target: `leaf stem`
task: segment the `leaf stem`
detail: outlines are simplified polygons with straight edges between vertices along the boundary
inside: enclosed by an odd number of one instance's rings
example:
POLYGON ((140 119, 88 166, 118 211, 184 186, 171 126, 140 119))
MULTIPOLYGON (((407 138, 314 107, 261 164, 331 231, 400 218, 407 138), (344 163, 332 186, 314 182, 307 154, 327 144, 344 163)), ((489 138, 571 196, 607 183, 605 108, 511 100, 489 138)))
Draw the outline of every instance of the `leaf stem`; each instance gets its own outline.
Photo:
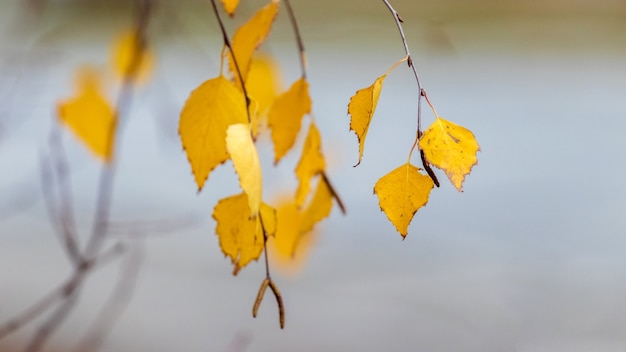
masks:
MULTIPOLYGON (((252 121, 249 109, 250 100, 240 68, 234 52, 229 38, 225 27, 216 4, 216 0, 211 0, 213 11, 217 20, 219 24, 225 46, 228 47, 231 54, 234 65, 237 72, 238 79, 241 85, 243 94, 244 94, 246 110, 248 119, 248 123, 251 123, 252 121)), ((223 55, 222 58, 223 61, 223 55)))

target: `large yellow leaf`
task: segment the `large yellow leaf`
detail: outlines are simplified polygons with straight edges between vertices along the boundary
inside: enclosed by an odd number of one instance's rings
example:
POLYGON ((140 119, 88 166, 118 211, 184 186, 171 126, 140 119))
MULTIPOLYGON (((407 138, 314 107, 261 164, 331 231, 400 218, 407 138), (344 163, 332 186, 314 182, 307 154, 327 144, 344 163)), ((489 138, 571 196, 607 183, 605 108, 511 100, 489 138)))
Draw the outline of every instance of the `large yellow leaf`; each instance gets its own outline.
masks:
POLYGON ((112 160, 116 129, 116 118, 115 111, 103 96, 100 90, 100 78, 95 70, 87 68, 79 72, 77 83, 78 92, 76 96, 70 99, 60 102, 57 107, 58 119, 65 124, 88 148, 92 152, 98 157, 109 163, 112 160))
POLYGON ((269 236, 275 231, 276 223, 276 210, 264 203, 261 205, 260 212, 261 216, 252 218, 249 209, 247 195, 243 193, 238 195, 228 197, 220 200, 214 209, 212 216, 217 221, 216 233, 219 239, 220 246, 224 255, 230 257, 231 261, 234 265, 234 269, 233 274, 236 275, 240 269, 244 267, 253 260, 257 260, 261 254, 264 244, 264 238, 261 223, 261 217, 269 236))
POLYGON ((111 56, 114 69, 118 76, 125 78, 131 78, 143 81, 147 79, 153 68, 154 64, 154 56, 152 52, 142 47, 138 40, 135 29, 131 29, 121 34, 115 41, 113 47, 111 56))
POLYGON ((223 4, 226 11, 230 16, 233 16, 238 6, 239 2, 239 0, 221 0, 222 4, 223 4))
POLYGON ((425 158, 433 165, 443 170, 458 191, 462 191, 462 184, 466 175, 470 173, 472 167, 477 164, 477 153, 480 149, 477 141, 471 131, 463 127, 438 117, 433 123, 423 134, 419 142, 419 146, 424 152, 425 158))
POLYGON ((330 215, 333 203, 333 195, 324 177, 318 177, 319 180, 315 194, 302 216, 300 227, 300 232, 305 233, 311 231, 317 223, 330 215))
POLYGON ((278 12, 279 1, 274 0, 261 9, 249 20, 236 31, 231 44, 233 52, 228 52, 229 62, 229 68, 235 78, 235 83, 239 86, 240 82, 235 64, 233 60, 233 53, 236 60, 244 82, 246 82, 253 53, 262 43, 268 35, 274 20, 278 12))
POLYGON ((228 125, 247 122, 247 116, 244 96, 230 81, 220 75, 219 77, 205 81, 191 93, 182 110, 179 123, 179 132, 183 146, 190 162, 199 191, 201 190, 210 172, 218 165, 228 160, 229 156, 226 146, 226 134, 228 125))
POLYGON ((250 212, 254 218, 258 213, 262 200, 262 176, 260 163, 258 153, 251 134, 250 124, 232 124, 228 127, 226 139, 227 150, 233 162, 234 168, 239 176, 241 189, 247 194, 250 212))
POLYGON ((395 169, 378 180, 374 188, 374 193, 378 195, 380 208, 384 212, 400 234, 404 237, 408 234, 408 227, 414 215, 418 209, 427 204, 430 192, 435 184, 429 176, 420 173, 418 168, 408 163, 395 169))
POLYGON ((307 137, 304 144, 302 154, 299 162, 295 170, 299 183, 296 193, 296 205, 301 206, 304 202, 310 191, 311 187, 310 185, 312 177, 325 170, 325 160, 321 150, 321 139, 319 131, 313 122, 311 123, 307 137))
POLYGON ((303 77, 292 84, 288 90, 277 98, 268 113, 268 124, 271 130, 272 139, 274 144, 275 157, 273 162, 277 163, 293 146, 301 126, 302 118, 311 111, 311 100, 309 94, 308 82, 303 77))
POLYGON ((370 86, 359 90, 352 96, 348 105, 348 114, 351 115, 350 126, 350 130, 354 131, 358 138, 359 142, 359 158, 357 163, 355 166, 359 165, 362 159, 364 148, 365 139, 380 96, 383 84, 387 74, 384 74, 376 79, 374 83, 370 86))

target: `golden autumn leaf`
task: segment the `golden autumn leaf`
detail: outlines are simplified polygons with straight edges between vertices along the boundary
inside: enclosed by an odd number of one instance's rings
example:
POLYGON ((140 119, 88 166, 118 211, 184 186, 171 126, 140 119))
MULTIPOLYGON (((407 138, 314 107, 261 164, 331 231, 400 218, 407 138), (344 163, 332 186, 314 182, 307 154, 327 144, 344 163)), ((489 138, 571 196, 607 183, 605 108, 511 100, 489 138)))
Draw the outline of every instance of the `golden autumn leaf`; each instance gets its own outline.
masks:
POLYGON ((111 60, 115 71, 118 76, 122 78, 126 78, 130 76, 140 81, 145 81, 150 74, 154 66, 154 56, 151 51, 141 47, 134 28, 119 35, 114 42, 111 54, 111 60))
POLYGON ((257 260, 261 254, 264 246, 264 238, 261 223, 261 217, 269 235, 276 231, 276 213, 275 209, 264 203, 260 206, 260 217, 251 218, 247 197, 245 193, 241 194, 225 198, 219 201, 215 207, 212 215, 217 223, 216 230, 222 252, 229 257, 234 266, 233 274, 236 275, 240 269, 244 267, 253 260, 257 260))
POLYGON ((253 17, 240 27, 238 28, 233 37, 232 44, 232 53, 228 52, 229 62, 229 68, 235 79, 234 80, 238 87, 240 86, 237 69, 233 60, 234 55, 242 77, 243 81, 246 82, 253 53, 262 43, 268 35, 274 20, 278 12, 279 4, 279 0, 274 0, 258 11, 253 17))
POLYGON ((221 76, 208 80, 192 91, 181 112, 179 124, 179 133, 193 172, 199 191, 201 190, 209 174, 215 167, 229 159, 226 143, 226 137, 227 129, 230 125, 238 123, 247 123, 247 116, 244 95, 227 79, 221 76))
POLYGON ((408 234, 408 227, 415 213, 423 206, 427 204, 430 192, 434 186, 432 179, 428 176, 420 173, 418 168, 409 163, 407 163, 395 169, 378 180, 374 188, 374 193, 378 196, 380 209, 384 212, 400 234, 404 237, 408 234))
POLYGON ((231 17, 235 15, 234 14, 239 4, 239 0, 221 0, 222 3, 226 11, 231 17))
POLYGON ((477 164, 477 153, 480 149, 477 141, 471 131, 463 127, 438 117, 423 134, 419 142, 419 146, 428 162, 444 171, 452 183, 458 191, 462 191, 462 184, 466 175, 470 173, 472 167, 477 164))
POLYGON ((293 146, 301 126, 302 119, 306 114, 310 113, 312 104, 309 94, 309 88, 308 83, 305 78, 301 78, 292 84, 290 88, 275 100, 268 113, 268 124, 271 130, 271 134, 275 153, 274 163, 278 163, 280 160, 293 146))
POLYGON ((226 136, 226 145, 236 171, 239 176, 241 189, 247 194, 250 212, 253 217, 257 216, 262 200, 262 175, 260 162, 257 150, 251 135, 250 125, 241 123, 228 126, 226 136))
POLYGON ((321 148, 321 137, 319 131, 313 122, 310 125, 308 134, 304 144, 300 160, 297 165, 295 171, 297 177, 299 181, 298 187, 296 193, 295 201, 297 206, 301 206, 305 201, 311 189, 310 185, 312 177, 325 170, 325 160, 321 148))
POLYGON ((302 215, 300 230, 303 233, 311 231, 317 223, 329 216, 331 212, 333 203, 333 195, 327 182, 325 177, 318 177, 319 180, 315 194, 313 198, 302 215))
POLYGON ((67 126, 91 152, 106 162, 110 162, 113 157, 113 149, 115 141, 116 125, 117 123, 116 114, 114 110, 102 94, 100 84, 100 78, 95 70, 91 68, 85 68, 79 72, 79 76, 77 81, 78 91, 75 97, 61 102, 57 106, 57 112, 59 120, 67 126))
POLYGON ((350 130, 354 131, 358 138, 359 142, 359 158, 357 163, 355 166, 359 165, 362 159, 364 148, 365 139, 380 96, 383 84, 387 74, 384 74, 376 79, 374 83, 369 87, 358 90, 351 98, 348 107, 348 113, 351 117, 350 124, 350 130))

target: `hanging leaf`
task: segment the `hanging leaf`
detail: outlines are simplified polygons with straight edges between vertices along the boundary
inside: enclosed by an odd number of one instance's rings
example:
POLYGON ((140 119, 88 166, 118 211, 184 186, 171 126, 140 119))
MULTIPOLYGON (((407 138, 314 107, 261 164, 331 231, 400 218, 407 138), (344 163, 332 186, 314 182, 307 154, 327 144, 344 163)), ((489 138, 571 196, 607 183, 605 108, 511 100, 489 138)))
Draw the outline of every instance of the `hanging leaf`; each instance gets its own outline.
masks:
POLYGON ((243 81, 246 82, 253 53, 262 43, 268 35, 274 20, 278 12, 279 4, 279 0, 274 0, 261 9, 247 22, 236 31, 232 41, 232 53, 228 52, 229 62, 229 69, 235 78, 234 80, 237 86, 240 86, 237 69, 233 60, 233 53, 234 53, 243 81))
POLYGON ((313 122, 310 125, 308 134, 304 144, 300 160, 297 165, 295 172, 299 181, 295 201, 297 206, 301 206, 305 201, 310 192, 311 188, 310 184, 312 177, 325 170, 325 160, 321 150, 321 137, 319 131, 313 122))
POLYGON ((226 145, 226 135, 228 126, 238 123, 247 123, 247 116, 244 96, 230 81, 220 75, 219 77, 205 81, 191 93, 182 110, 179 123, 179 133, 181 137, 182 145, 185 150, 190 163, 199 191, 201 190, 210 172, 218 165, 228 160, 229 156, 226 145))
POLYGON ((235 170, 239 176, 241 189, 247 194, 250 212, 254 218, 258 213, 262 200, 262 176, 260 163, 258 153, 252 137, 249 124, 240 124, 230 125, 227 130, 226 141, 227 150, 231 157, 235 170))
POLYGON ((123 79, 131 77, 141 82, 146 81, 154 67, 154 55, 138 41, 135 29, 130 29, 120 35, 115 41, 111 53, 111 60, 115 71, 118 76, 123 79))
POLYGON ((384 212, 400 234, 404 237, 408 234, 408 227, 415 213, 423 206, 427 204, 430 192, 434 186, 432 179, 428 176, 420 173, 418 168, 408 163, 397 168, 378 180, 374 188, 374 193, 378 196, 380 209, 384 212))
POLYGON ((231 17, 234 16, 236 10, 239 4, 239 0, 221 0, 222 3, 226 11, 231 17))
POLYGON ((477 153, 480 149, 477 141, 471 131, 463 127, 438 117, 433 123, 423 134, 419 142, 420 149, 424 151, 424 155, 428 162, 444 171, 454 186, 461 192, 462 190, 462 184, 466 175, 470 173, 472 167, 477 164, 477 153))
POLYGON ((229 257, 234 266, 233 274, 235 275, 250 262, 259 258, 262 252, 264 244, 264 238, 261 223, 261 217, 269 237, 276 231, 276 210, 264 203, 260 206, 260 212, 261 216, 253 218, 249 208, 247 195, 244 193, 238 195, 228 197, 220 200, 215 207, 212 215, 217 223, 216 229, 216 233, 219 239, 220 246, 224 255, 229 257))
POLYGON ((86 68, 78 72, 77 87, 78 92, 75 97, 61 102, 57 105, 57 112, 59 120, 67 126, 92 153, 107 163, 111 161, 113 157, 113 149, 115 141, 116 125, 116 116, 114 110, 101 93, 100 78, 94 68, 86 68))
POLYGON ((274 164, 278 163, 283 156, 293 147, 300 128, 303 117, 311 111, 311 100, 309 94, 308 82, 303 77, 292 84, 288 90, 277 98, 271 107, 268 114, 268 124, 271 130, 272 139, 275 153, 274 164))
POLYGON ((350 124, 350 130, 354 131, 358 138, 359 142, 359 158, 357 163, 355 166, 359 165, 362 159, 364 148, 365 139, 379 99, 383 84, 387 74, 384 74, 376 79, 374 83, 369 87, 358 90, 351 98, 348 107, 348 113, 351 117, 350 124))

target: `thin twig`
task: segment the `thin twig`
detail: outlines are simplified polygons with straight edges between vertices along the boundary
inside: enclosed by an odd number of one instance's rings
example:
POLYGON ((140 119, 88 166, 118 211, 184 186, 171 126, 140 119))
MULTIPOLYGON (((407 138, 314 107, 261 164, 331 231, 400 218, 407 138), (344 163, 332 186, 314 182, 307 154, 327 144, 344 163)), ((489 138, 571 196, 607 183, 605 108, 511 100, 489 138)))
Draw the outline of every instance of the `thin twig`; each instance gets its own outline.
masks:
MULTIPOLYGON (((391 13, 399 31, 404 47, 407 58, 407 64, 412 69, 418 87, 417 118, 417 129, 416 138, 409 154, 409 163, 413 151, 422 135, 421 122, 421 109, 422 97, 426 97, 426 92, 422 85, 411 55, 403 28, 402 23, 404 22, 398 12, 393 7, 388 0, 382 0, 391 13)), ((427 173, 431 178, 434 184, 438 187, 440 186, 437 178, 429 163, 425 158, 423 152, 420 147, 420 156, 423 166, 427 173)))
POLYGON ((284 0, 287 11, 294 33, 295 34, 299 52, 300 62, 302 74, 302 78, 306 80, 306 60, 305 49, 304 45, 295 16, 295 14, 292 8, 289 0, 284 0))
POLYGON ((82 278, 90 271, 103 266, 109 263, 125 251, 125 247, 120 242, 104 251, 95 261, 84 262, 82 266, 78 267, 71 277, 62 284, 51 291, 30 307, 18 315, 10 319, 0 326, 0 339, 5 337, 24 326, 44 313, 60 300, 66 298, 69 292, 73 291, 76 286, 82 283, 82 278))
POLYGON ((61 229, 61 235, 67 255, 74 265, 79 265, 80 258, 77 235, 74 217, 74 210, 72 202, 73 196, 72 197, 70 174, 69 166, 61 138, 60 131, 57 126, 53 126, 49 138, 49 147, 51 152, 51 156, 54 160, 53 162, 55 174, 54 178, 57 182, 57 187, 59 194, 59 213, 57 214, 61 229))
POLYGON ((81 352, 92 350, 97 350, 104 340, 129 303, 135 289, 141 263, 143 259, 143 252, 141 248, 136 247, 127 256, 127 260, 121 264, 117 284, 107 302, 102 308, 98 316, 89 331, 74 351, 81 352))

